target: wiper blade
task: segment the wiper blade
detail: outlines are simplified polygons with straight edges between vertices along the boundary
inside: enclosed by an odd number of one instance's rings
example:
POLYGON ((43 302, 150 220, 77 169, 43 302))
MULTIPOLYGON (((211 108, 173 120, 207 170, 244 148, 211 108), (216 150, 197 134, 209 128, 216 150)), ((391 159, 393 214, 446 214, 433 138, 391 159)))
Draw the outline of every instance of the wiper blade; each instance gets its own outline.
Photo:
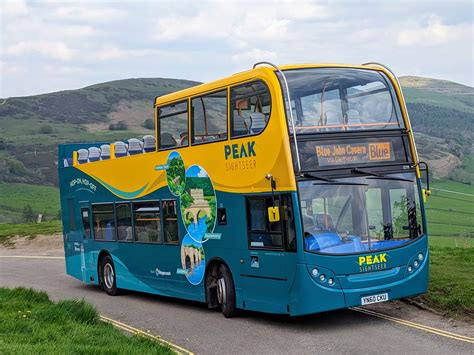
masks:
POLYGON ((414 181, 408 179, 396 177, 392 177, 381 174, 375 173, 370 172, 356 168, 353 168, 351 171, 352 174, 363 175, 367 175, 372 176, 366 179, 377 179, 384 180, 399 181, 412 182, 414 181))
POLYGON ((312 179, 319 180, 327 182, 331 182, 332 183, 337 181, 331 179, 322 177, 317 175, 315 175, 308 173, 302 173, 301 176, 307 178, 312 179))
POLYGON ((368 184, 364 183, 351 182, 347 182, 329 181, 331 182, 323 183, 313 183, 313 185, 322 185, 326 186, 331 185, 335 185, 354 186, 369 186, 368 184))
POLYGON ((393 177, 385 176, 381 175, 383 176, 373 177, 369 177, 366 179, 382 180, 399 181, 409 182, 413 182, 412 180, 403 178, 393 177))

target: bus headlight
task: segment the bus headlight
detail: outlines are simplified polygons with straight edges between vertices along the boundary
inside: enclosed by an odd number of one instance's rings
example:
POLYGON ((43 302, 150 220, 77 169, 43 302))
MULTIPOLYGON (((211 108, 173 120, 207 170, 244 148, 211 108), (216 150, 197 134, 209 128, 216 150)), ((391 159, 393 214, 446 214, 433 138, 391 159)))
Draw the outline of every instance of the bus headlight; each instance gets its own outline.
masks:
POLYGON ((410 264, 410 266, 408 266, 408 272, 410 272, 410 274, 413 270, 413 268, 410 264))
POLYGON ((414 266, 417 267, 419 266, 419 264, 417 260, 414 261, 414 266))
POLYGON ((419 253, 418 256, 418 260, 421 261, 424 259, 424 255, 421 253, 419 253))
POLYGON ((317 268, 313 268, 311 274, 312 272, 312 276, 317 277, 319 273, 319 270, 317 268))
POLYGON ((321 282, 324 282, 326 278, 327 277, 323 274, 321 274, 319 278, 321 282))
POLYGON ((331 286, 335 285, 334 284, 334 279, 333 278, 329 278, 328 280, 328 284, 331 286))

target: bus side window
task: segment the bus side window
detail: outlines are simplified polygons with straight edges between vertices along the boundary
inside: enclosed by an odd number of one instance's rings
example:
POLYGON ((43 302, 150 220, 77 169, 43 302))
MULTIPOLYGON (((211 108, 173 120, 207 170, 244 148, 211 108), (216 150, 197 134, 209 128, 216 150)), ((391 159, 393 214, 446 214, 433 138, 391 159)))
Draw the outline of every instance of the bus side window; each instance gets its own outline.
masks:
POLYGON ((164 237, 164 242, 167 244, 179 244, 178 225, 177 213, 176 204, 176 200, 166 200, 161 202, 162 206, 163 227, 164 237))
POLYGON ((174 148, 172 147, 188 146, 189 139, 188 134, 188 101, 183 101, 181 102, 157 108, 158 112, 157 114, 158 118, 158 146, 160 150, 174 148))
POLYGON ((84 237, 86 238, 90 238, 91 237, 90 220, 89 209, 87 208, 82 208, 81 211, 81 215, 84 233, 84 237))
POLYGON ((268 87, 261 80, 256 81, 231 88, 230 94, 231 98, 231 138, 260 134, 266 126, 270 115, 271 107, 271 99, 268 87))
POLYGON ((193 145, 208 142, 227 139, 227 89, 209 94, 204 96, 193 98, 191 106, 192 143, 193 145))
POLYGON ((150 201, 148 202, 139 202, 133 204, 135 233, 136 242, 149 243, 162 243, 162 234, 161 225, 160 206, 158 201, 150 201))
POLYGON ((92 214, 94 230, 94 236, 96 240, 112 241, 115 240, 115 223, 114 206, 111 202, 110 204, 102 204, 92 205, 92 214))
MULTIPOLYGON (((249 197, 247 200, 247 209, 248 231, 249 244, 250 248, 264 248, 276 249, 274 248, 282 249, 284 245, 283 240, 282 220, 275 222, 269 222, 267 214, 268 212, 268 208, 274 205, 271 197, 249 197)), ((275 200, 275 205, 279 204, 279 200, 275 200)))
POLYGON ((131 208, 130 203, 121 203, 115 205, 116 220, 117 226, 117 240, 120 241, 129 241, 129 242, 133 241, 133 237, 131 208))

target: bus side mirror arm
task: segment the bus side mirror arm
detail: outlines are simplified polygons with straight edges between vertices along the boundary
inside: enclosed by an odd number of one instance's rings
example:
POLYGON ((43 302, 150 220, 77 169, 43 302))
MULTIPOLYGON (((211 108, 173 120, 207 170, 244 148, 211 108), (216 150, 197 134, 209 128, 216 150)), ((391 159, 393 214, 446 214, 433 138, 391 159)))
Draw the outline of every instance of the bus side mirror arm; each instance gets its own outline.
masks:
POLYGON ((424 165, 423 171, 425 172, 426 184, 426 189, 422 189, 423 198, 425 203, 426 203, 426 199, 431 195, 429 180, 429 168, 427 163, 423 161, 418 162, 418 166, 424 165))
POLYGON ((275 201, 274 190, 276 190, 276 182, 271 174, 266 174, 265 178, 270 181, 272 196, 272 206, 267 208, 267 213, 269 222, 279 222, 280 220, 280 213, 279 206, 275 206, 275 201))

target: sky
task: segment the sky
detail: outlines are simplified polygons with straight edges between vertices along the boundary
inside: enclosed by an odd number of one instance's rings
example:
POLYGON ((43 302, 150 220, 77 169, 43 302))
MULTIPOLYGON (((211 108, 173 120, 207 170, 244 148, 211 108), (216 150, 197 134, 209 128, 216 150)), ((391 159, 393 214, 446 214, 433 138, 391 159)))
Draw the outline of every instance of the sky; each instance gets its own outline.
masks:
POLYGON ((250 68, 255 62, 265 60, 276 64, 299 63, 346 63, 357 64, 370 61, 382 62, 392 68, 397 75, 417 75, 449 80, 473 86, 473 44, 474 40, 473 1, 424 1, 390 0, 260 1, 101 1, 1 0, 0 5, 0 98, 30 95, 69 89, 74 89, 101 82, 127 78, 160 77, 210 81, 250 68))

